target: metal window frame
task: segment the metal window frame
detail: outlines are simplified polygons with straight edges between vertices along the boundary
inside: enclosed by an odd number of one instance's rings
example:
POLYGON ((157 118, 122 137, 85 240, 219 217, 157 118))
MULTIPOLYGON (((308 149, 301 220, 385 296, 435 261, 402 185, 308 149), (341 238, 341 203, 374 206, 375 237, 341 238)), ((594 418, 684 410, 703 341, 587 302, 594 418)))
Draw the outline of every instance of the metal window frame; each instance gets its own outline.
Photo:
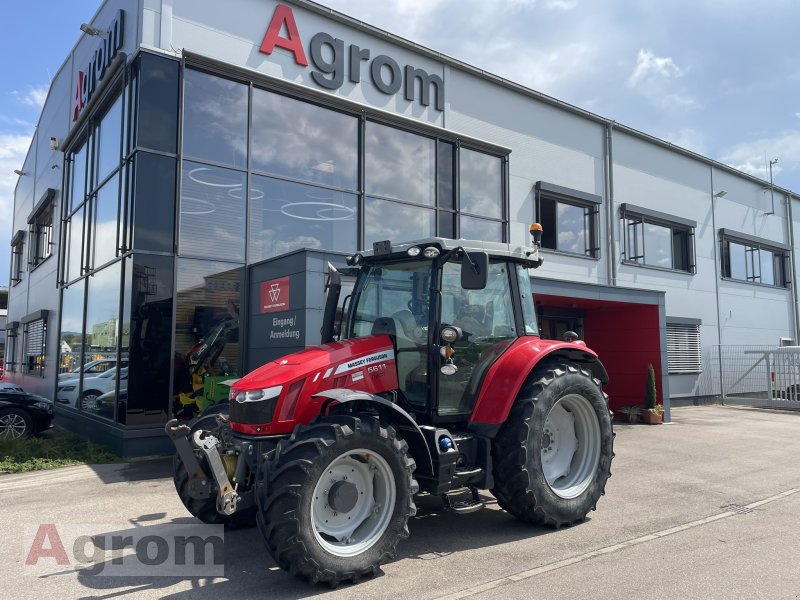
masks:
POLYGON ((534 186, 534 220, 539 222, 541 218, 541 203, 543 199, 553 201, 556 205, 554 224, 555 228, 554 239, 558 240, 558 229, 557 206, 560 203, 584 209, 584 254, 566 251, 558 248, 544 248, 568 255, 597 259, 601 259, 601 249, 599 229, 600 223, 600 207, 602 203, 602 196, 568 188, 543 181, 537 181, 534 186))
MULTIPOLYGON (((621 203, 620 208, 620 219, 622 223, 623 239, 622 261, 628 263, 658 269, 681 273, 697 274, 696 255, 696 239, 695 232, 697 225, 696 221, 628 203, 621 203), (644 228, 645 223, 666 228, 672 231, 670 238, 672 267, 664 267, 648 264, 646 260, 646 238, 644 228), (687 269, 680 268, 675 265, 675 232, 687 232, 685 251, 687 269), (634 235, 641 235, 641 255, 629 256, 629 225, 640 225, 640 232, 634 231, 634 235)), ((634 238, 634 242, 638 247, 638 240, 634 238)))
POLYGON ((721 277, 733 281, 786 289, 791 288, 792 284, 790 263, 791 259, 791 247, 787 244, 734 231, 722 227, 719 231, 719 239, 722 267, 721 277), (745 247, 745 279, 736 278, 732 276, 730 249, 731 242, 745 247), (775 283, 762 283, 761 278, 761 264, 760 255, 762 250, 773 253, 773 278, 775 283), (750 256, 750 264, 748 269, 748 252, 750 256))

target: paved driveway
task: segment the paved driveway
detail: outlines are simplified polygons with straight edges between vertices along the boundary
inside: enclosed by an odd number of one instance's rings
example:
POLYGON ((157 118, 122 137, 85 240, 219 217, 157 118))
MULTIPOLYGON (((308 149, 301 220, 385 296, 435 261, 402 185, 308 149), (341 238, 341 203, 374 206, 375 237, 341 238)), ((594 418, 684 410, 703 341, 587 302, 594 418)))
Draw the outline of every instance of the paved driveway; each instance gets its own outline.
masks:
POLYGON ((441 512, 435 497, 420 498, 420 514, 410 523, 411 537, 400 545, 398 559, 384 566, 382 576, 336 590, 304 584, 278 569, 265 552, 256 529, 225 532, 225 578, 195 579, 92 576, 68 568, 46 576, 25 565, 33 528, 44 522, 67 528, 107 524, 120 534, 146 532, 164 523, 193 523, 174 493, 166 462, 69 468, 44 473, 0 477, 0 523, 10 542, 0 544, 5 598, 296 598, 321 595, 339 598, 541 598, 545 599, 696 598, 800 599, 800 413, 713 407, 674 408, 674 424, 660 426, 618 425, 613 476, 599 505, 585 524, 558 531, 522 525, 493 505, 473 515, 457 516, 441 512))

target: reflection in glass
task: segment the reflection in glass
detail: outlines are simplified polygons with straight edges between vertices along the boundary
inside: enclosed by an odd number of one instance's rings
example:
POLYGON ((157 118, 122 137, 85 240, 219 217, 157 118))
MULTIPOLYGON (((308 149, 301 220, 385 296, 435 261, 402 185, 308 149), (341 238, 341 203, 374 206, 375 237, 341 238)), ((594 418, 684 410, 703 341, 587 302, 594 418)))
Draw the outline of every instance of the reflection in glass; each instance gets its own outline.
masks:
POLYGON ((760 282, 769 285, 775 285, 775 272, 776 256, 773 252, 763 249, 759 249, 760 263, 760 282))
POLYGON ((365 202, 365 248, 371 248, 374 241, 389 240, 399 243, 433 236, 435 231, 435 211, 431 209, 426 209, 416 206, 407 205, 368 197, 365 202))
MULTIPOLYGON (((140 70, 135 76, 139 78, 131 83, 135 88, 138 84, 138 114, 137 125, 139 147, 175 154, 177 147, 179 80, 180 62, 169 58, 145 53, 139 54, 140 70)), ((192 138, 194 131, 188 135, 192 138)))
POLYGON ((103 117, 98 129, 97 143, 95 150, 97 162, 97 171, 94 182, 94 187, 101 183, 112 170, 119 166, 120 160, 121 128, 122 98, 120 95, 103 117))
POLYGON ((322 249, 346 252, 354 249, 354 241, 357 235, 357 195, 313 186, 253 175, 251 182, 249 217, 249 263, 255 262, 301 248, 322 249))
POLYGON ((172 327, 174 259, 169 256, 135 254, 125 260, 124 307, 122 314, 122 328, 121 353, 124 361, 127 352, 129 364, 129 376, 126 389, 120 386, 117 414, 118 421, 131 425, 150 424, 164 424, 167 419, 171 395, 169 380, 171 364, 170 343, 172 327))
POLYGON ((178 259, 177 302, 175 327, 174 386, 173 414, 180 418, 190 418, 206 404, 215 402, 227 397, 227 390, 217 386, 220 382, 239 375, 239 314, 241 286, 243 267, 229 263, 184 259, 178 259))
POLYGON ((354 190, 358 188, 358 118, 264 90, 253 89, 253 101, 251 163, 254 170, 289 178, 354 190))
POLYGON ((488 241, 499 242, 503 241, 502 223, 463 215, 460 215, 460 237, 464 239, 488 241))
POLYGON ((248 86, 192 69, 186 69, 184 76, 184 98, 183 151, 184 155, 245 169, 247 161, 248 86))
POLYGON ((586 245, 585 208, 563 203, 557 203, 557 249, 561 251, 582 254, 586 253, 586 245))
POLYGON ((85 193, 86 173, 86 151, 87 145, 84 143, 78 151, 73 154, 73 158, 71 166, 72 184, 70 199, 70 211, 83 202, 85 193))
POLYGON ((666 268, 672 268, 672 229, 650 223, 645 223, 644 227, 645 237, 645 264, 666 268))
POLYGON ((498 157, 489 155, 462 147, 459 152, 460 193, 461 211, 471 214, 497 218, 502 218, 502 160, 498 157))
POLYGON ((134 249, 170 253, 174 251, 174 238, 176 171, 176 158, 144 152, 139 152, 136 157, 135 168, 135 185, 133 241, 134 249))
POLYGON ((68 230, 68 240, 67 245, 68 249, 67 266, 67 280, 73 280, 81 275, 83 263, 82 258, 82 246, 84 227, 84 215, 85 209, 83 206, 71 216, 67 224, 68 230))
POLYGON ((444 142, 440 140, 438 143, 437 160, 437 182, 438 186, 437 195, 437 204, 439 208, 455 210, 455 198, 453 181, 454 177, 454 145, 448 142, 444 142))
POLYGON ((180 254, 243 261, 245 257, 245 206, 244 191, 247 177, 241 172, 184 161, 183 166, 181 200, 179 250, 180 254))
POLYGON ((747 268, 746 261, 745 246, 737 243, 730 242, 728 243, 729 255, 729 259, 730 277, 736 279, 747 280, 751 270, 747 268))
POLYGON ((365 170, 366 190, 367 194, 399 199, 409 202, 430 206, 434 205, 436 179, 435 174, 436 145, 435 140, 370 121, 366 124, 365 159, 365 170))
POLYGON ((59 337, 58 383, 55 402, 74 407, 78 392, 80 383, 79 379, 82 365, 82 352, 85 340, 83 333, 83 315, 85 291, 85 279, 62 290, 61 326, 59 337))
POLYGON ((119 314, 121 275, 121 262, 117 262, 93 274, 88 280, 85 334, 86 346, 83 358, 84 366, 93 361, 105 361, 105 370, 101 373, 84 373, 79 404, 81 409, 108 418, 113 418, 113 413, 110 414, 98 404, 97 400, 102 394, 115 391, 117 383, 126 374, 119 370, 116 361, 119 342, 119 314))
POLYGON ((96 208, 95 228, 93 232, 94 244, 94 266, 98 267, 115 258, 118 246, 117 237, 119 183, 117 174, 98 191, 95 202, 96 208))

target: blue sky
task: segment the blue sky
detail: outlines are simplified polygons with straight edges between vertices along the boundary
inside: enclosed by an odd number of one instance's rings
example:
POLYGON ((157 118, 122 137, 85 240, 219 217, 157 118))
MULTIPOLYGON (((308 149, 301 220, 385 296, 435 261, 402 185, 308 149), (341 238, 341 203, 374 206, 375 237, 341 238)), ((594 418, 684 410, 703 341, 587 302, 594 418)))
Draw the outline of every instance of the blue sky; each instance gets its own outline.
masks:
MULTIPOLYGON (((438 0, 322 0, 322 4, 403 37, 539 91, 768 180, 768 160, 779 159, 773 170, 774 184, 800 192, 800 48, 795 39, 800 16, 798 0, 674 0, 657 4, 624 0, 438 0)), ((78 38, 80 24, 91 19, 101 0, 39 0, 17 3, 7 12, 0 48, 0 285, 7 285, 15 170, 21 167, 49 82, 78 38)))

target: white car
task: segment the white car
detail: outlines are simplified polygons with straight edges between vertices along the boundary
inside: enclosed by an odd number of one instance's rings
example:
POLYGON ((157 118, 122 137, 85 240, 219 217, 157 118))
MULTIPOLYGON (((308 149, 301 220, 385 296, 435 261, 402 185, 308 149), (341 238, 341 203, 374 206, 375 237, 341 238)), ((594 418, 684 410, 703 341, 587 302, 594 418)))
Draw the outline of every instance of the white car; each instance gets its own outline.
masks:
MULTIPOLYGON (((91 361, 72 371, 64 373, 60 373, 58 376, 59 385, 62 382, 79 378, 82 371, 87 378, 97 376, 115 367, 117 362, 115 358, 106 358, 91 361)), ((127 360, 122 360, 122 367, 127 367, 128 363, 127 360)))
MULTIPOLYGON (((80 408, 89 411, 94 411, 97 407, 97 399, 100 395, 115 390, 118 373, 118 369, 114 367, 94 377, 85 377, 83 381, 83 392, 80 399, 80 408)), ((78 394, 80 379, 73 379, 65 381, 59 381, 56 402, 73 406, 77 408, 79 404, 78 394)), ((128 372, 128 367, 123 367, 119 372, 119 379, 127 382, 128 372)), ((122 388, 128 387, 126 383, 120 383, 122 388)))

